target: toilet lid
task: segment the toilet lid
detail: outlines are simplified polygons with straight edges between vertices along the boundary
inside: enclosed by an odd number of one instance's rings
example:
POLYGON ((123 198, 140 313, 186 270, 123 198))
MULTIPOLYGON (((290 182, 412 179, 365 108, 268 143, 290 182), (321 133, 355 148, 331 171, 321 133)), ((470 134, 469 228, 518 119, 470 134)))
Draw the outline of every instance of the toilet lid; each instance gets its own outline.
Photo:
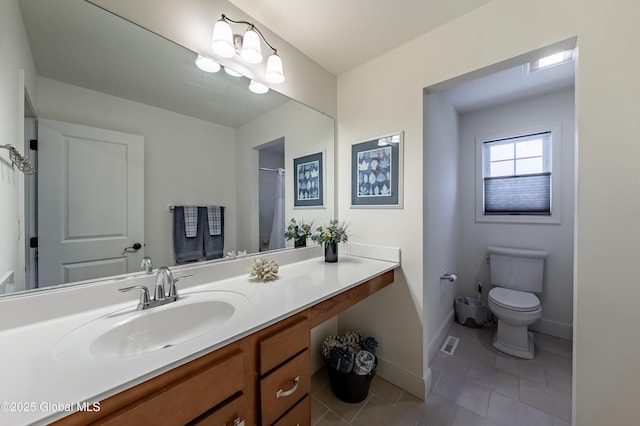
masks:
POLYGON ((491 298, 493 302, 507 309, 518 311, 530 311, 538 309, 540 305, 540 301, 534 294, 500 287, 494 287, 489 293, 489 298, 491 298))

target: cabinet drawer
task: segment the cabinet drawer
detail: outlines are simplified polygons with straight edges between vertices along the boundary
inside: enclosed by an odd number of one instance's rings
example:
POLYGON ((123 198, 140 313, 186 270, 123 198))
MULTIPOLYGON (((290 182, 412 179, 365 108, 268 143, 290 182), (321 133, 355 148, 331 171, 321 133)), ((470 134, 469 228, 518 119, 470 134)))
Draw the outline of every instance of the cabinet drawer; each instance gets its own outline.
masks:
POLYGON ((307 396, 275 423, 273 426, 310 426, 311 410, 311 398, 308 394, 307 396))
POLYGON ((262 379, 260 383, 260 396, 262 420, 262 425, 270 425, 283 414, 310 392, 310 371, 309 350, 307 349, 294 358, 262 379))
POLYGON ((234 422, 236 419, 243 420, 246 418, 247 410, 246 403, 246 398, 244 394, 240 394, 231 400, 211 410, 194 421, 189 423, 188 426, 234 426, 234 422))
POLYGON ((273 333, 259 341, 260 375, 263 375, 284 362, 293 356, 310 346, 310 331, 307 318, 303 317, 295 321, 275 330, 273 333))
POLYGON ((215 362, 201 371, 186 377, 159 391, 124 408, 105 419, 103 424, 110 425, 135 424, 147 424, 152 418, 154 425, 167 425, 184 424, 198 417, 244 388, 244 357, 242 352, 236 351, 228 356, 215 362))

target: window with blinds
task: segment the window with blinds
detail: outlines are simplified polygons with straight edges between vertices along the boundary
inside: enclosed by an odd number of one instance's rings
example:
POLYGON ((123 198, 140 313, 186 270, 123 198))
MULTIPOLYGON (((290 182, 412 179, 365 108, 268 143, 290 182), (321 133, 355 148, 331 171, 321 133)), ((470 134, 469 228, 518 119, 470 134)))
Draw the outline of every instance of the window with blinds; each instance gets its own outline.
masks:
POLYGON ((484 215, 551 215, 551 138, 552 134, 550 131, 484 142, 482 147, 483 155, 483 185, 484 215))

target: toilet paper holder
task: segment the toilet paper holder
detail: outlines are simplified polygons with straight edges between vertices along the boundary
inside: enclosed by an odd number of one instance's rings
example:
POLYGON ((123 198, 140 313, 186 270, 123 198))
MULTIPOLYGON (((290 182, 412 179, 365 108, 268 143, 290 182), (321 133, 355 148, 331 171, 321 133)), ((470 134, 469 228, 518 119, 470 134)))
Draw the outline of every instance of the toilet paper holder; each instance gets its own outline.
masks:
POLYGON ((457 280, 457 275, 454 273, 447 272, 445 269, 440 275, 440 280, 449 280, 447 281, 453 282, 457 280))

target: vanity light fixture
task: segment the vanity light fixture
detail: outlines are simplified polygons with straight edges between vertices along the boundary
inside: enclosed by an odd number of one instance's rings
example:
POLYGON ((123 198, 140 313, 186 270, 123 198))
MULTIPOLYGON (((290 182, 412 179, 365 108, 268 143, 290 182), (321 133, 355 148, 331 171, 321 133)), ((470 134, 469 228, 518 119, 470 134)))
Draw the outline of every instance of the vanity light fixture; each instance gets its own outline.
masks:
POLYGON ((197 67, 203 71, 211 73, 215 73, 219 71, 221 67, 219 64, 212 59, 208 57, 198 54, 195 63, 197 67))
POLYGON ((233 77, 242 77, 242 74, 227 67, 224 67, 224 71, 229 75, 233 77))
POLYGON ((249 87, 249 88, 253 93, 260 94, 268 93, 269 89, 267 86, 253 80, 251 80, 249 87))
POLYGON ((279 84, 285 81, 282 62, 275 48, 269 43, 261 32, 254 24, 247 21, 235 21, 222 14, 221 18, 216 23, 214 26, 211 48, 215 54, 225 58, 229 58, 234 57, 237 53, 246 63, 256 64, 261 63, 263 59, 260 39, 273 51, 267 60, 267 64, 265 77, 266 81, 270 83, 279 84), (233 33, 230 23, 249 25, 243 36, 233 33))

